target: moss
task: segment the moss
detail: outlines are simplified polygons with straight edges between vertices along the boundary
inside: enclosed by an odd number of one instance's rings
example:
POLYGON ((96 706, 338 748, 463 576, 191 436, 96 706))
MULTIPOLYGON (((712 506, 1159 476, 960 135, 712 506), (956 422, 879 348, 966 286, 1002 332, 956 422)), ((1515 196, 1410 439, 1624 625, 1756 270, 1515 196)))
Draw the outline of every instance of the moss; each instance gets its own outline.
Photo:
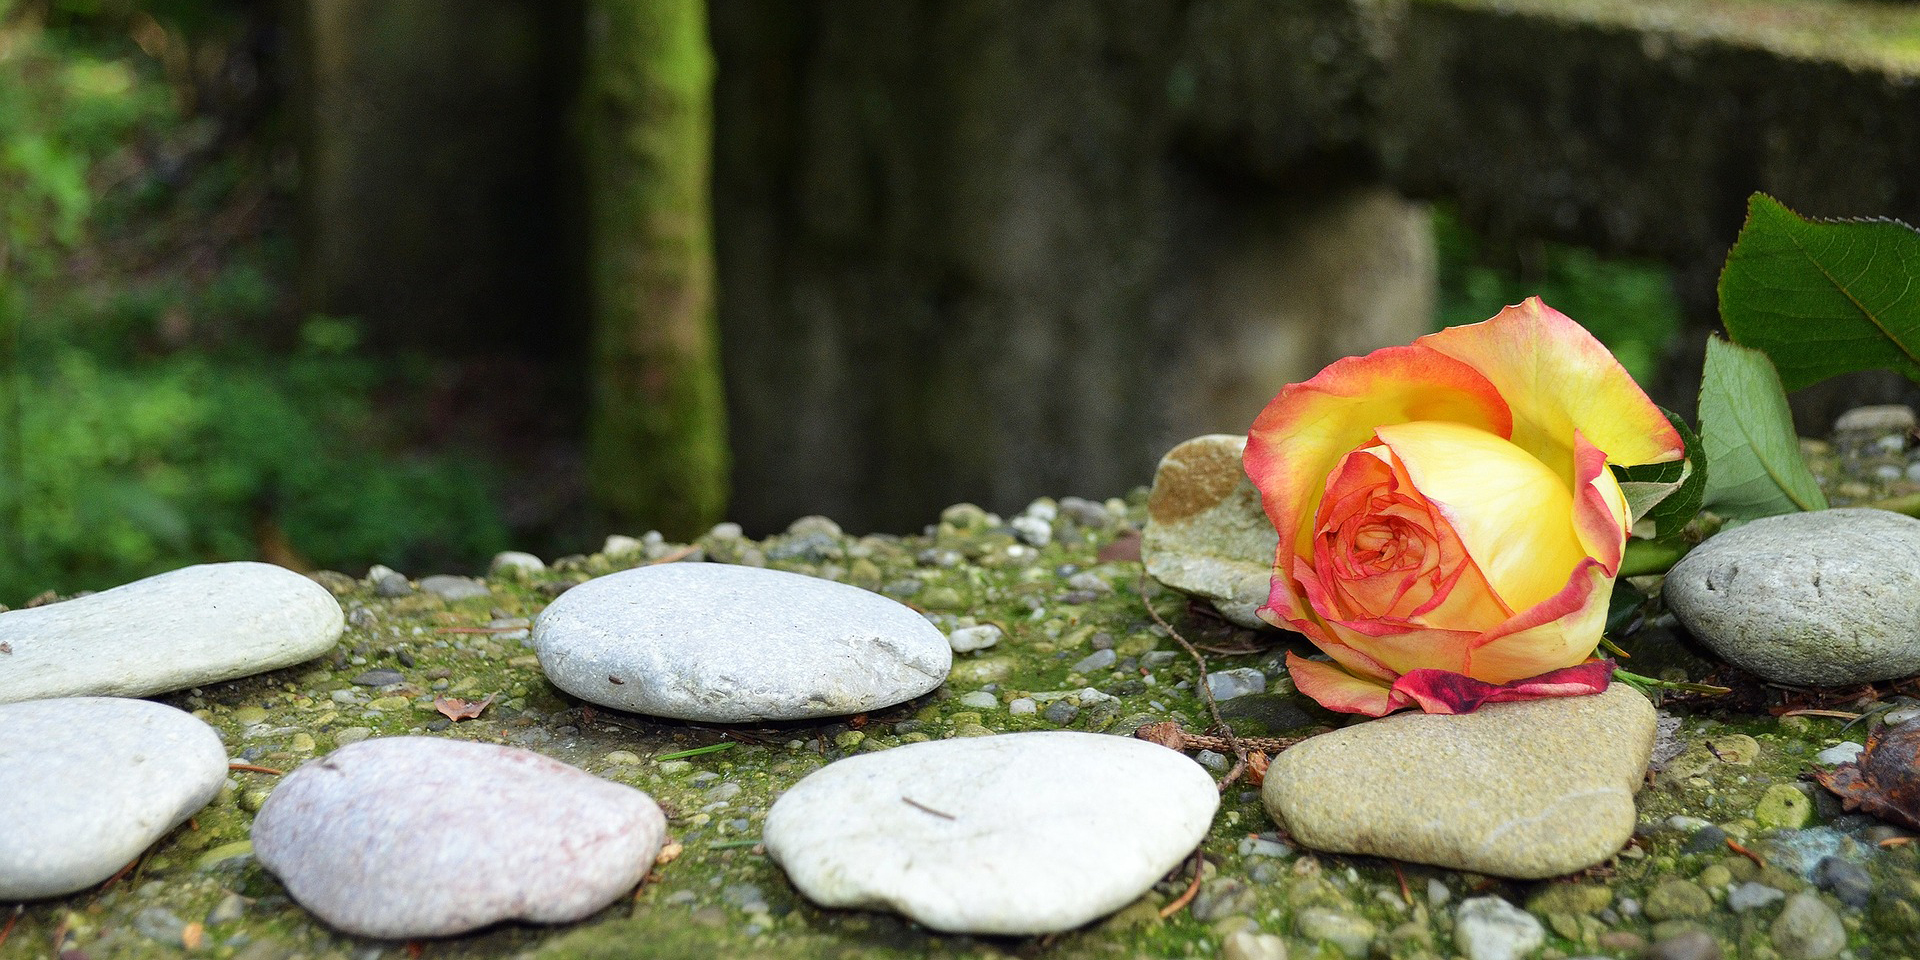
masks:
POLYGON ((590 2, 587 75, 582 107, 589 185, 594 201, 591 217, 595 387, 588 441, 588 472, 595 499, 622 523, 656 528, 673 537, 692 537, 720 519, 727 500, 728 459, 714 311, 709 176, 712 58, 706 43, 705 0, 660 0, 646 3, 590 2))

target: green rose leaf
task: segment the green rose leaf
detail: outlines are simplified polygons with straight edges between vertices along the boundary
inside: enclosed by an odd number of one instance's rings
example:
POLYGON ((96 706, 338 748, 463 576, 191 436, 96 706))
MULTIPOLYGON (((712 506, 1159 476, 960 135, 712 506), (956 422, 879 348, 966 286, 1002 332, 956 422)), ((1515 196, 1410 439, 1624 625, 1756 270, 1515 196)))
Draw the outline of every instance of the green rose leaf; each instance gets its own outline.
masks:
POLYGON ((1825 509, 1828 505, 1801 455, 1782 383, 1765 353, 1715 338, 1709 337, 1699 408, 1701 441, 1708 463, 1703 506, 1731 520, 1747 520, 1795 511, 1825 509))
POLYGON ((1662 412, 1680 435, 1687 452, 1683 459, 1662 463, 1631 466, 1611 466, 1627 500, 1636 536, 1648 539, 1667 539, 1678 535, 1702 508, 1707 478, 1707 458, 1699 437, 1680 416, 1662 407, 1662 412))
POLYGON ((1761 350, 1771 359, 1786 390, 1796 390, 1838 374, 1885 367, 1920 382, 1920 258, 1920 231, 1894 220, 1813 221, 1802 218, 1769 196, 1757 193, 1750 198, 1748 216, 1718 281, 1721 319, 1734 342, 1761 350))

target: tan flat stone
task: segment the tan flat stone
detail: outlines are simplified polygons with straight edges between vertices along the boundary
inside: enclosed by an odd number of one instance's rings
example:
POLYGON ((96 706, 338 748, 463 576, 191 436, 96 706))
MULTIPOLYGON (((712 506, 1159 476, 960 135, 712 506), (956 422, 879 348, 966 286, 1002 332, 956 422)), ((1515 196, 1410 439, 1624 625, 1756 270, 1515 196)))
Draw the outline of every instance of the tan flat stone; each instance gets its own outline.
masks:
POLYGON ((1300 844, 1323 851, 1373 855, 1513 878, 1531 879, 1563 875, 1606 860, 1629 839, 1636 820, 1634 795, 1642 781, 1654 742, 1656 711, 1642 694, 1617 682, 1599 695, 1489 705, 1466 715, 1397 714, 1313 738, 1275 757, 1266 775, 1262 797, 1269 812, 1300 844))
POLYGON ((1278 538, 1261 505, 1259 494, 1245 475, 1241 460, 1246 437, 1211 433, 1178 444, 1164 456, 1155 473, 1140 551, 1148 574, 1165 585, 1211 600, 1222 615, 1236 624, 1253 628, 1270 627, 1254 614, 1268 598, 1278 538))

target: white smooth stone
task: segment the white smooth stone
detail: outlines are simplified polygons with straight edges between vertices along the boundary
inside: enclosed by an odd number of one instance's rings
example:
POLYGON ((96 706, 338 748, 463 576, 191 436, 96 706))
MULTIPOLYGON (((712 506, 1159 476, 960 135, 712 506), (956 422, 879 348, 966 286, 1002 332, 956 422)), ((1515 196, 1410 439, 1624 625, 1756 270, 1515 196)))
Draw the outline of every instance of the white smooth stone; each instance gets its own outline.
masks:
POLYGON ((1205 837, 1220 798, 1212 779, 1186 756, 1143 740, 1079 732, 1047 731, 919 743, 840 760, 806 777, 776 800, 762 831, 767 851, 804 895, 823 906, 890 908, 936 930, 987 934, 1036 934, 1073 928, 1133 902, 1205 837))
POLYGON ((84 597, 0 615, 0 656, 0 703, 65 696, 144 696, 266 672, 317 657, 331 648, 344 630, 344 612, 328 590, 306 577, 278 566, 253 561, 190 566, 84 597))
POLYGON ((227 754, 215 730, 190 714, 152 701, 110 698, 64 698, 0 705, 0 825, 0 902, 40 899, 78 891, 107 879, 160 838, 216 797, 227 774, 227 754))
POLYGON ((889 598, 841 583, 780 571, 712 563, 681 562, 626 570, 588 581, 562 594, 538 618, 532 638, 542 668, 555 686, 592 703, 650 715, 713 722, 750 722, 846 715, 890 706, 926 693, 944 682, 953 662, 947 638, 919 613, 889 598))
POLYGON ((452 935, 507 919, 556 924, 583 919, 632 889, 650 869, 666 838, 663 812, 647 794, 520 748, 425 737, 396 737, 361 741, 304 765, 280 781, 251 828, 254 854, 300 904, 340 930, 371 937, 402 938, 452 935))

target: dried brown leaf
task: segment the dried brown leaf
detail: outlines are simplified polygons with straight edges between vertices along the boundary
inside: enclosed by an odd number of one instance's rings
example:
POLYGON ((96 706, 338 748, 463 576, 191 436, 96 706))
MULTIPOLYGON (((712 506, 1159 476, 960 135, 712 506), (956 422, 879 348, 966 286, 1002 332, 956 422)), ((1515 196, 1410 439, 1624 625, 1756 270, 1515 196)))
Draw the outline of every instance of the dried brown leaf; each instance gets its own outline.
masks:
POLYGON ((1840 764, 1831 771, 1817 771, 1812 775, 1818 783, 1841 798, 1845 809, 1862 811, 1897 824, 1920 830, 1920 721, 1894 725, 1882 725, 1869 734, 1864 750, 1856 760, 1840 764))
POLYGON ((459 698, 442 696, 435 698, 434 705, 437 710, 454 722, 477 718, 493 701, 498 694, 493 694, 476 703, 459 698))

